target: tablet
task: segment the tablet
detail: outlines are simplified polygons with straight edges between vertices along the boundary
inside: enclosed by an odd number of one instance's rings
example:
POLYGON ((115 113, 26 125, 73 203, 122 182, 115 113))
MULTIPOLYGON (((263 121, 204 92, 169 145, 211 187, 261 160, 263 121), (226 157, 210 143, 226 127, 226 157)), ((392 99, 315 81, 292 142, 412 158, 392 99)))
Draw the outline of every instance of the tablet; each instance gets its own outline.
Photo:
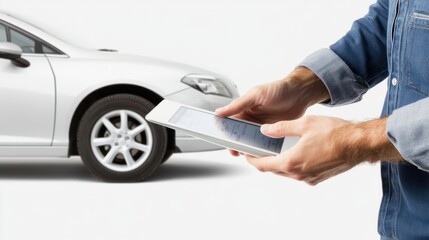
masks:
POLYGON ((185 105, 175 102, 167 100, 163 100, 146 116, 146 120, 167 127, 178 130, 195 137, 212 143, 218 145, 244 153, 259 157, 273 155, 277 155, 288 149, 298 141, 299 137, 273 138, 263 135, 260 131, 260 124, 258 124, 238 119, 221 117, 212 112, 185 105))

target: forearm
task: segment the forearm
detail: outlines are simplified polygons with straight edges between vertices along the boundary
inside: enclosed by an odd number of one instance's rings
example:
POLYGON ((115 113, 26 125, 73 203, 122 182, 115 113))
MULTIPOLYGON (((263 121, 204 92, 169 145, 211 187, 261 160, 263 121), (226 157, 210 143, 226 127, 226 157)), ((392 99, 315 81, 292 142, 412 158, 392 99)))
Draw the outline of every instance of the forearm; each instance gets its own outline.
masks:
POLYGON ((297 99, 299 99, 301 106, 305 106, 306 108, 312 105, 322 102, 329 101, 330 97, 329 93, 326 87, 319 77, 311 70, 305 67, 298 67, 293 71, 283 80, 282 80, 285 85, 284 89, 290 89, 290 91, 293 91, 293 94, 298 94, 297 99))
POLYGON ((387 118, 373 120, 364 122, 348 124, 337 130, 332 136, 336 144, 335 148, 337 148, 340 156, 345 160, 352 161, 357 164, 361 162, 367 162, 374 163, 380 160, 386 159, 390 161, 398 162, 402 160, 403 158, 389 139, 386 130, 387 118))

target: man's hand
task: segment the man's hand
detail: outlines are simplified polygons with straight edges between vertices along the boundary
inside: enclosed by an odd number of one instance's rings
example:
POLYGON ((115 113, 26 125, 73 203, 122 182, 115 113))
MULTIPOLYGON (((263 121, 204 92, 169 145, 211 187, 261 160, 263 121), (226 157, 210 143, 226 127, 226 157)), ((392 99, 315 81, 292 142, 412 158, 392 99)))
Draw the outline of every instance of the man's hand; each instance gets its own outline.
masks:
POLYGON ((235 100, 225 107, 217 109, 216 112, 218 115, 226 117, 231 116, 259 123, 273 123, 282 120, 289 120, 296 119, 302 116, 308 107, 312 105, 329 99, 329 93, 321 80, 310 70, 302 67, 296 69, 284 79, 254 87, 241 97, 235 100))
POLYGON ((386 133, 386 122, 387 118, 360 123, 353 123, 338 118, 319 116, 306 116, 300 119, 292 121, 284 121, 269 125, 263 125, 261 130, 265 135, 276 138, 288 136, 301 136, 300 140, 295 146, 283 153, 277 156, 257 158, 246 155, 247 160, 259 170, 273 172, 280 175, 298 180, 303 181, 311 185, 315 185, 331 177, 348 170, 362 162, 376 162, 380 159, 390 159, 398 161, 402 158, 395 148, 390 142, 386 133))
MULTIPOLYGON (((292 120, 301 117, 305 112, 308 107, 317 103, 329 100, 329 93, 321 80, 310 70, 304 67, 299 67, 286 77, 285 79, 261 85, 254 87, 241 97, 235 100, 228 105, 222 108, 215 110, 217 114, 224 117, 233 116, 233 117, 259 123, 273 123, 282 120, 292 120)), ((230 150, 230 153, 234 156, 239 156, 238 152, 230 150)))

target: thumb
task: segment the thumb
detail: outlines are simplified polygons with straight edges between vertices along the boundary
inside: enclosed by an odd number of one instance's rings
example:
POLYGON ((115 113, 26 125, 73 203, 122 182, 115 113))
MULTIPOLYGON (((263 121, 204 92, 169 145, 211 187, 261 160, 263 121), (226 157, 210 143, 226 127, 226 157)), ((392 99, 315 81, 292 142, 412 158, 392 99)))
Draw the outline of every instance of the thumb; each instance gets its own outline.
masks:
POLYGON ((272 124, 265 124, 261 126, 261 131, 264 135, 275 138, 279 138, 289 136, 300 136, 303 134, 302 125, 298 123, 300 122, 297 120, 294 120, 290 121, 282 121, 272 124))

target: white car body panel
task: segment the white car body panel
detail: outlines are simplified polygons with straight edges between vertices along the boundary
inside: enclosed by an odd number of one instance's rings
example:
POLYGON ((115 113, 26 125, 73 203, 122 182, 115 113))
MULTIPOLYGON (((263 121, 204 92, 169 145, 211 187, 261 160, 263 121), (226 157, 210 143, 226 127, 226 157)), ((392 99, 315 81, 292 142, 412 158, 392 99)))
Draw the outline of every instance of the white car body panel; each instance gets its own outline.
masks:
POLYGON ((46 57, 42 56, 32 56, 28 55, 24 57, 31 62, 31 67, 27 68, 19 68, 12 64, 10 60, 0 59, 0 70, 1 74, 0 83, 0 107, 1 111, 0 128, 0 146, 50 146, 52 142, 52 138, 54 129, 55 109, 55 82, 50 65, 46 57))
POLYGON ((0 146, 0 158, 31 158, 44 157, 63 158, 68 157, 68 146, 64 146, 58 147, 51 146, 45 147, 47 146, 0 146))
MULTIPOLYGON (((141 87, 150 90, 162 98, 166 98, 186 104, 211 110, 229 103, 233 99, 224 97, 204 94, 180 82, 185 75, 193 73, 210 75, 220 79, 232 94, 234 98, 239 96, 234 84, 224 77, 206 70, 178 63, 140 56, 127 55, 115 52, 104 52, 81 49, 68 44, 43 31, 39 28, 15 18, 7 14, 0 13, 0 22, 22 30, 63 52, 65 54, 22 54, 23 58, 30 60, 31 66, 27 68, 20 68, 13 65, 10 60, 0 59, 0 107, 1 111, 0 138, 0 157, 67 157, 69 153, 69 135, 72 119, 80 103, 90 94, 104 87, 123 84, 141 87)), ((219 147, 177 132, 176 137, 176 146, 183 152, 190 151, 213 150, 219 147)))
POLYGON ((186 74, 185 71, 175 70, 171 68, 167 68, 151 63, 143 65, 136 62, 128 62, 109 60, 104 60, 72 58, 49 57, 56 79, 61 79, 61 81, 57 81, 57 94, 62 97, 57 99, 57 128, 54 139, 54 145, 64 145, 68 144, 68 129, 75 110, 84 98, 93 92, 101 88, 113 85, 123 84, 139 86, 153 91, 162 97, 175 92, 190 88, 179 81, 186 74), (146 69, 139 70, 135 70, 143 67, 146 69), (178 79, 172 82, 171 79, 178 79))

